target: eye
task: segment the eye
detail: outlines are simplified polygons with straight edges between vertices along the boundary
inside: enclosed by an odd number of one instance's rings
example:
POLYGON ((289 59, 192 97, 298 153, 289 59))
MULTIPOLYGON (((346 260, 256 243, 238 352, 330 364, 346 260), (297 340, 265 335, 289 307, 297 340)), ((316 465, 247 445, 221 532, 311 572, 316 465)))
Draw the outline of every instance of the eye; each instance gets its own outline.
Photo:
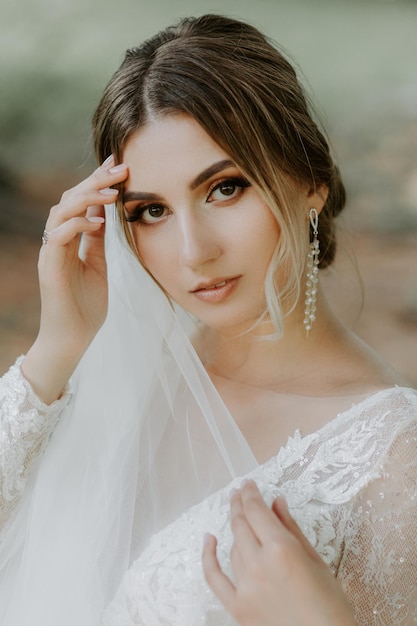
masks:
POLYGON ((207 199, 208 202, 215 201, 222 201, 231 199, 239 196, 245 188, 250 187, 250 182, 243 178, 237 177, 223 180, 220 182, 215 184, 209 192, 207 199))
POLYGON ((157 222, 162 219, 166 216, 167 210, 163 205, 153 204, 151 205, 139 206, 132 210, 127 211, 126 220, 128 222, 138 222, 146 224, 151 224, 157 222))
POLYGON ((152 220, 153 219, 159 219, 164 216, 165 209, 163 206, 157 205, 152 205, 144 209, 142 214, 142 218, 143 220, 145 215, 146 216, 152 220))
POLYGON ((216 191, 220 192, 223 195, 227 196, 231 196, 235 193, 237 186, 233 183, 229 181, 228 182, 222 183, 217 187, 216 191))

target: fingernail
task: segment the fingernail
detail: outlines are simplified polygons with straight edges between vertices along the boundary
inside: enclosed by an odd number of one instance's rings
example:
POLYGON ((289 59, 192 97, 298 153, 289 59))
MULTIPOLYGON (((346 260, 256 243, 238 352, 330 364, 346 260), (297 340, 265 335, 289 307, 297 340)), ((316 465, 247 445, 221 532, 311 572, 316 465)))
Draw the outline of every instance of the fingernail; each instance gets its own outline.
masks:
POLYGON ((288 505, 286 499, 283 495, 280 494, 280 495, 275 498, 279 503, 280 509, 285 510, 283 511, 289 513, 288 505))
POLYGON ((90 216, 86 218, 89 222, 96 223, 103 223, 105 222, 105 218, 104 217, 96 216, 90 216))
POLYGON ((230 491, 229 495, 229 499, 232 499, 237 493, 238 495, 238 489, 234 488, 233 487, 230 491))
POLYGON ((121 172, 127 169, 127 165, 123 163, 122 163, 110 169, 109 172, 113 174, 121 172))
POLYGON ((113 154, 112 154, 108 156, 102 164, 102 165, 100 166, 105 167, 109 165, 113 162, 114 162, 114 158, 113 154))
POLYGON ((210 534, 206 532, 204 535, 204 546, 208 545, 209 541, 210 543, 211 534, 210 534))
POLYGON ((104 188, 99 190, 99 193, 106 195, 114 195, 119 193, 120 192, 116 189, 108 188, 104 188))

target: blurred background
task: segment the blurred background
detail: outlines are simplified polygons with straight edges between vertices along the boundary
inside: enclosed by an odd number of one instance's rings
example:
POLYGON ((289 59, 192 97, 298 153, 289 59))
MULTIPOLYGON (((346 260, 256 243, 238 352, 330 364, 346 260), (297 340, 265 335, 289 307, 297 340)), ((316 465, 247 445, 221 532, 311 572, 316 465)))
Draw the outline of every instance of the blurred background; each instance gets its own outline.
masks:
POLYGON ((90 119, 104 85, 123 59, 124 50, 184 16, 216 12, 247 20, 274 38, 299 68, 300 77, 315 104, 316 113, 329 135, 349 193, 348 207, 340 225, 341 233, 337 264, 322 277, 335 309, 353 329, 417 386, 417 0, 117 0, 2 0, 0 33, 0 371, 4 371, 33 341, 38 325, 39 307, 36 265, 41 236, 49 207, 58 201, 63 190, 81 180, 95 167, 90 140, 90 119))

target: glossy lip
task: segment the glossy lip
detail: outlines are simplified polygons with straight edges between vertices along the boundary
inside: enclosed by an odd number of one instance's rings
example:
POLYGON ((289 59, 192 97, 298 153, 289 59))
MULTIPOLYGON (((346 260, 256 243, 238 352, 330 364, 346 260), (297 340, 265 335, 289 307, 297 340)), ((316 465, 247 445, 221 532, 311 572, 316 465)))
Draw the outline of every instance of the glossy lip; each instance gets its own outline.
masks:
POLYGON ((198 287, 189 293, 194 295, 199 299, 206 302, 219 302, 223 300, 233 292, 237 286, 241 276, 237 276, 230 278, 217 278, 205 283, 200 283, 198 287))

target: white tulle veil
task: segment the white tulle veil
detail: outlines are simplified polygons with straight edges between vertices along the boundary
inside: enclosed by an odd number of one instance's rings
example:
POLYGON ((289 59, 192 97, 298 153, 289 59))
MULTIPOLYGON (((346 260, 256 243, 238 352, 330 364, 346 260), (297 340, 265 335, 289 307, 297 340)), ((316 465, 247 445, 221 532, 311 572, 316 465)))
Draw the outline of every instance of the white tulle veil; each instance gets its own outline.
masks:
POLYGON ((121 234, 112 208, 107 215, 106 240, 110 295, 109 312, 106 322, 83 358, 72 380, 73 396, 30 478, 25 494, 3 535, 0 547, 0 622, 2 626, 97 626, 103 610, 111 600, 124 573, 138 556, 150 537, 185 510, 230 481, 233 477, 247 473, 256 465, 256 460, 205 371, 188 338, 187 331, 193 324, 185 313, 175 309, 130 252, 121 234))

